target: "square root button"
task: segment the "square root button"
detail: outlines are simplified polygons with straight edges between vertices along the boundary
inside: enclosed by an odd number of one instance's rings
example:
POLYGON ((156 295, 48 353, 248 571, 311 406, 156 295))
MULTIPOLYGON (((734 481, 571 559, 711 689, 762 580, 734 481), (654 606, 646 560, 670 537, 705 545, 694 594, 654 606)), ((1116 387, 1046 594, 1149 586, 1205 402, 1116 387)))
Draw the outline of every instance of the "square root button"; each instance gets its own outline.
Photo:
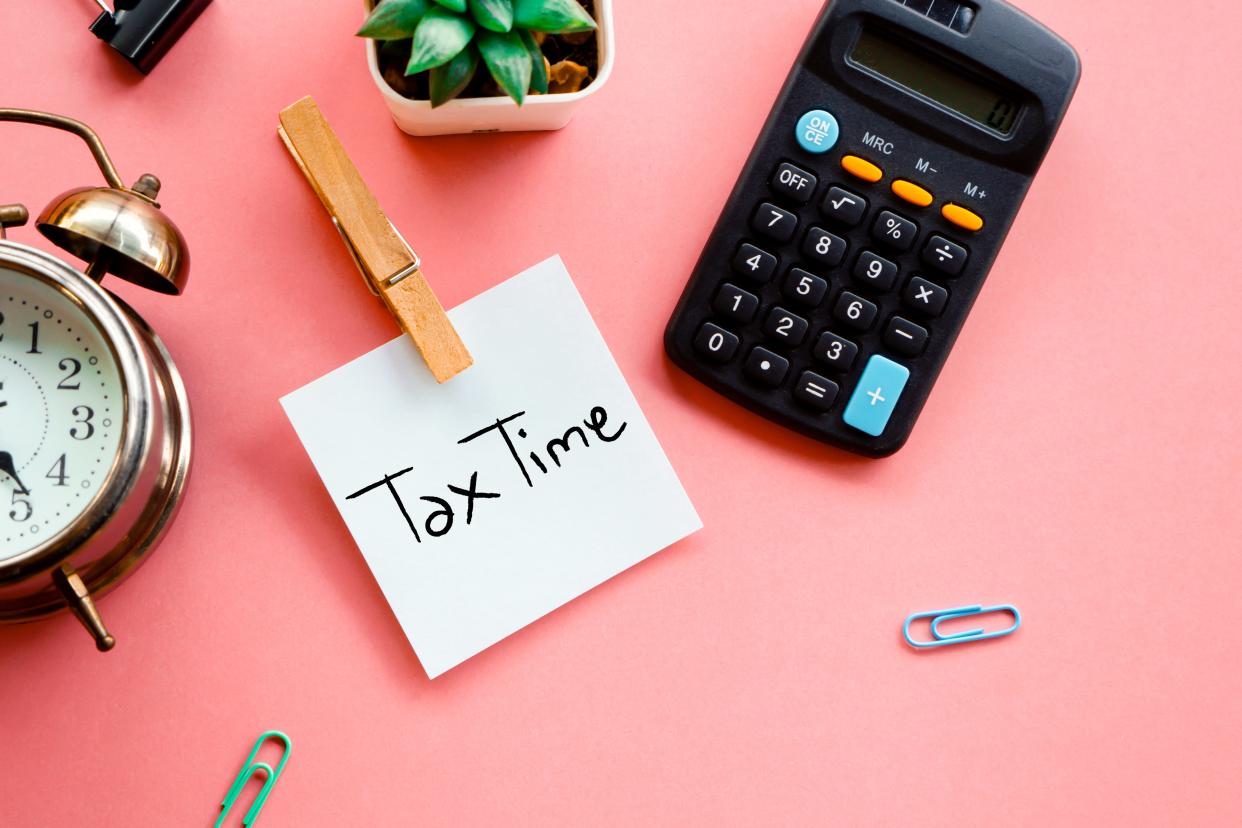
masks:
POLYGON ((878 437, 882 435, 910 376, 909 368, 882 356, 874 355, 869 360, 842 416, 846 424, 873 437, 878 437))

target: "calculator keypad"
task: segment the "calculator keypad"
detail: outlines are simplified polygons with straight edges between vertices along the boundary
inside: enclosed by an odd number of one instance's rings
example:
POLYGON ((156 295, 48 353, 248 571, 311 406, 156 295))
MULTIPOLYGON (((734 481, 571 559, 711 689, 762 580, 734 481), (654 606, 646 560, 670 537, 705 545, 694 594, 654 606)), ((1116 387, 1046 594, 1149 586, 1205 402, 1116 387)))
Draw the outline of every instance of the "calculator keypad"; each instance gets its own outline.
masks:
POLYGON ((730 265, 733 275, 722 274, 711 302, 711 319, 700 328, 693 345, 706 361, 734 366, 723 370, 740 373, 753 395, 786 394, 796 402, 802 417, 836 417, 852 428, 875 437, 882 433, 910 376, 909 368, 925 354, 937 334, 935 323, 952 301, 945 281, 963 274, 970 255, 965 246, 938 232, 924 231, 906 212, 921 205, 884 184, 869 189, 869 178, 855 174, 855 181, 832 180, 832 166, 781 161, 769 171, 766 196, 754 201, 748 227, 742 227, 730 265))

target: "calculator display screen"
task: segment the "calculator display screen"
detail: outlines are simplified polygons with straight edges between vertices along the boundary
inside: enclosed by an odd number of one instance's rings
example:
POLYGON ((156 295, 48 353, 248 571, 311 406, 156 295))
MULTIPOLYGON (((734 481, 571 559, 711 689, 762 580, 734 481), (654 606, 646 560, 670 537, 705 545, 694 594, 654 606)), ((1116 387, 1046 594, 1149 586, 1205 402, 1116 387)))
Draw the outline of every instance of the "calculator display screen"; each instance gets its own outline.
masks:
POLYGON ((1014 96, 956 71, 946 64, 927 57, 897 42, 886 35, 864 29, 849 57, 853 63, 963 116, 979 125, 1004 135, 1010 134, 1022 107, 1014 96))

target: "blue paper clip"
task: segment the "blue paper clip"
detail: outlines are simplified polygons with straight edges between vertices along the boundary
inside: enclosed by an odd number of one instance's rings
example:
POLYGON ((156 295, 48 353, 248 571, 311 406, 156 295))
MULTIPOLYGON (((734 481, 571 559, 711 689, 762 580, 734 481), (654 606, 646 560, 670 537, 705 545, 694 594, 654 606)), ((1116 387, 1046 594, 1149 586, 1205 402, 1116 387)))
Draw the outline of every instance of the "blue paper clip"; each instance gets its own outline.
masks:
POLYGON ((991 639, 1010 635, 1021 627, 1021 617, 1017 608, 1011 605, 999 605, 990 607, 976 606, 914 614, 907 618, 903 626, 903 636, 909 645, 916 648, 931 648, 991 639), (984 615, 998 612, 1008 612, 1013 616, 1014 622, 1009 628, 999 631, 988 633, 981 628, 957 633, 943 633, 940 629, 940 624, 958 619, 984 615), (931 618, 930 627, 933 641, 916 641, 910 634, 911 623, 927 618, 931 618))
POLYGON ((221 828, 230 810, 247 782, 258 773, 262 772, 266 777, 263 785, 242 822, 243 828, 250 828, 254 823, 267 798, 284 768, 291 752, 291 742, 284 733, 277 731, 268 731, 260 736, 221 804, 221 813, 213 828, 221 828), (283 743, 285 749, 274 771, 268 763, 254 761, 260 749, 269 738, 283 743))

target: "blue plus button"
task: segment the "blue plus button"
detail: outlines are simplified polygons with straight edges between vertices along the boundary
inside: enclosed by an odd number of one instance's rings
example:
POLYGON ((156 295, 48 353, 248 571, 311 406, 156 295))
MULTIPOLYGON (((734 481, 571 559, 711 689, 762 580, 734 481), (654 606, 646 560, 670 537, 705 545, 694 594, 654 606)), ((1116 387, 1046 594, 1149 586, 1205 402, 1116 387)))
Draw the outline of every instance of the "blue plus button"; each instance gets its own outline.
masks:
POLYGON ((870 358, 844 412, 844 420, 848 425, 874 437, 880 436, 886 427, 910 375, 906 367, 882 356, 876 355, 870 358))
POLYGON ((840 134, 840 129, 837 121, 833 115, 823 110, 812 110, 804 114, 799 121, 796 128, 796 138, 801 147, 808 152, 815 154, 821 154, 829 151, 838 141, 840 134))

